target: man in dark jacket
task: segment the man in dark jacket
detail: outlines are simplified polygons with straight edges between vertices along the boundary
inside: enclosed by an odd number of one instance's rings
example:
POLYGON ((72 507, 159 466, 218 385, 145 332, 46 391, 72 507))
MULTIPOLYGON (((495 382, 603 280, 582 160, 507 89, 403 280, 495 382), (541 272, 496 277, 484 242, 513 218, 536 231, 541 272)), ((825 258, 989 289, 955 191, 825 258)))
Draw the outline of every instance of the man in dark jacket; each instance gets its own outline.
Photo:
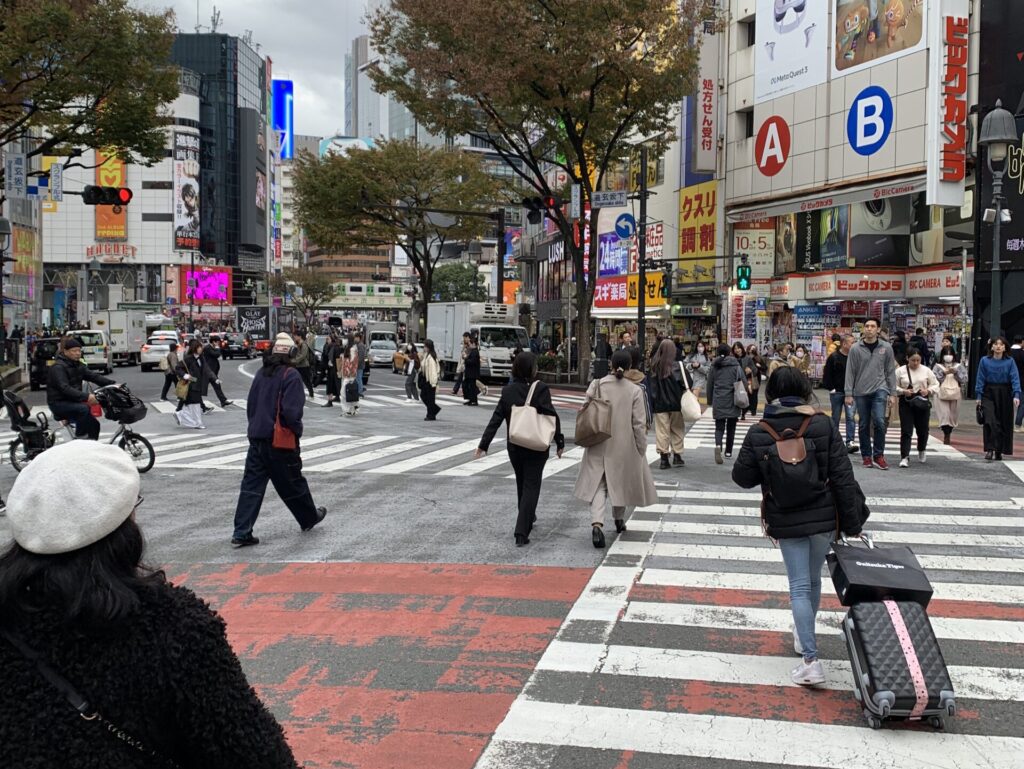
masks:
POLYGON ((466 351, 462 386, 465 405, 478 406, 479 388, 477 383, 481 373, 481 362, 477 337, 471 336, 469 340, 469 345, 466 351))
MULTIPOLYGON (((219 377, 220 363, 219 354, 216 348, 208 342, 204 347, 202 355, 205 368, 207 372, 207 378, 219 400, 221 407, 226 407, 232 403, 224 394, 219 377)), ((207 407, 204 402, 203 407, 204 411, 213 410, 207 407)))
POLYGON ((299 445, 303 431, 304 383, 291 364, 296 345, 288 334, 280 333, 261 370, 254 378, 247 399, 248 436, 249 446, 234 521, 234 532, 230 543, 236 548, 259 544, 259 539, 252 534, 269 481, 304 531, 308 531, 324 519, 327 508, 315 506, 307 481, 303 476, 299 445), (295 449, 274 449, 273 441, 278 413, 281 426, 295 434, 295 449))
POLYGON ((292 363, 303 383, 307 387, 311 400, 314 396, 314 391, 312 381, 312 372, 313 354, 310 348, 302 334, 296 333, 293 338, 296 350, 292 363))
POLYGON ((114 385, 115 381, 90 370, 82 361, 82 343, 75 337, 69 336, 62 339, 60 352, 47 374, 47 404, 55 419, 74 421, 76 428, 76 438, 87 438, 97 440, 100 433, 100 422, 91 414, 90 405, 98 404, 95 395, 81 391, 84 380, 101 386, 114 385))
POLYGON ((930 366, 930 354, 928 342, 924 334, 925 332, 923 328, 917 328, 914 335, 910 339, 908 343, 909 347, 915 347, 921 352, 922 360, 925 366, 930 366))
POLYGON ((849 352, 855 340, 852 334, 843 334, 840 340, 840 346, 827 359, 823 370, 822 385, 829 393, 832 420, 836 430, 840 431, 840 415, 845 412, 846 424, 846 444, 849 452, 852 453, 860 449, 853 443, 855 430, 854 406, 845 404, 845 380, 849 352))

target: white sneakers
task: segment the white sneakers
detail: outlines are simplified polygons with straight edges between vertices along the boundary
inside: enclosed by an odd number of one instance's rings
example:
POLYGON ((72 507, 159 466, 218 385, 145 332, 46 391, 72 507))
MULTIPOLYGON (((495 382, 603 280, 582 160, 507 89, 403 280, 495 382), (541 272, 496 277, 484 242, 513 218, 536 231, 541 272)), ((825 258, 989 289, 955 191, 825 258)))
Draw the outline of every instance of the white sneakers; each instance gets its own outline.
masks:
POLYGON ((899 465, 900 468, 908 468, 910 463, 909 458, 910 457, 903 457, 900 462, 899 465))
POLYGON ((825 676, 822 664, 818 659, 809 663, 803 662, 793 669, 791 676, 794 683, 803 686, 808 686, 819 685, 825 683, 825 676))
POLYGON ((921 450, 923 451, 919 451, 919 459, 922 464, 926 463, 927 458, 926 455, 926 451, 921 450))

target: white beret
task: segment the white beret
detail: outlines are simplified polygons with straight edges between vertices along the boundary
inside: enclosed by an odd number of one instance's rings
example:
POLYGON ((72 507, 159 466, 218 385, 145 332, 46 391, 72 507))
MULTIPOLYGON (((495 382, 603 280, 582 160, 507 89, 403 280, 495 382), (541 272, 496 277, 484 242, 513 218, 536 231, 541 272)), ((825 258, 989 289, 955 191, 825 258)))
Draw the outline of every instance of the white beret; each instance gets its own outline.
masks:
POLYGON ((276 336, 272 351, 275 354, 289 354, 296 345, 292 337, 283 331, 276 336))
POLYGON ((9 495, 6 510, 15 541, 25 550, 38 554, 56 554, 70 552, 95 543, 114 531, 130 516, 137 503, 140 489, 140 476, 132 460, 125 451, 113 446, 79 438, 54 447, 37 456, 18 476, 9 495))

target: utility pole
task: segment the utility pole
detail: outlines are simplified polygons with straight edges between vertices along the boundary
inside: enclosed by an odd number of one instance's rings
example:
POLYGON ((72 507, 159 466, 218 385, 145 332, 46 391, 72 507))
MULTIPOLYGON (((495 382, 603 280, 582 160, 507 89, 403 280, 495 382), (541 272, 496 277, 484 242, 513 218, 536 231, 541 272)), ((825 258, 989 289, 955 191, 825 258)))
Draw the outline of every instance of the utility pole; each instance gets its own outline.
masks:
POLYGON ((497 223, 497 257, 496 302, 502 305, 504 298, 504 288, 505 246, 505 217, 504 208, 500 208, 495 211, 493 216, 497 223))
MULTIPOLYGON (((641 370, 646 370, 646 358, 645 319, 647 286, 646 267, 646 227, 648 190, 647 186, 648 162, 648 151, 646 145, 640 145, 640 177, 638 190, 639 194, 639 220, 637 224, 638 252, 638 287, 639 293, 637 307, 638 326, 637 331, 637 342, 640 350, 641 370)), ((597 276, 591 276, 593 280, 597 276)))

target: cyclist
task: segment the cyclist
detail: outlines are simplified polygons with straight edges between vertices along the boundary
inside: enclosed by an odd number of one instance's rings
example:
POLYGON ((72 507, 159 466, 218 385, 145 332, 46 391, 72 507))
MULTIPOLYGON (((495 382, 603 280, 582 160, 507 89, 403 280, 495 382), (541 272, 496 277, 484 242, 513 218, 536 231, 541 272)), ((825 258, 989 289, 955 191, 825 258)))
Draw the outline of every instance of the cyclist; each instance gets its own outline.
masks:
POLYGON ((87 381, 100 385, 112 385, 114 381, 92 371, 81 361, 82 347, 80 340, 72 336, 66 336, 61 343, 61 349, 47 374, 47 404, 55 419, 73 421, 76 426, 76 438, 98 439, 100 431, 100 423, 91 413, 90 406, 98 403, 94 395, 82 391, 82 381, 87 381))

